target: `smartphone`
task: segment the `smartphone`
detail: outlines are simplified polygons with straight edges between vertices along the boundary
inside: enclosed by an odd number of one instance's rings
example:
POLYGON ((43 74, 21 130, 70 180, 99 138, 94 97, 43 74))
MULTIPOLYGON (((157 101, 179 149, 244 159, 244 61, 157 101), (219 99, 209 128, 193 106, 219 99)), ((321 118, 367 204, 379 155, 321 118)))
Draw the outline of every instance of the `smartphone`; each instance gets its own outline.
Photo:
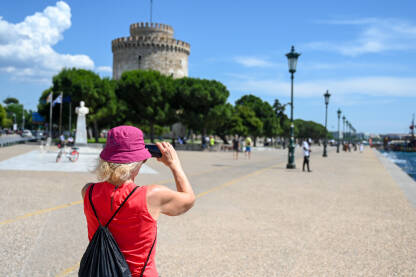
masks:
POLYGON ((152 144, 147 144, 146 143, 145 148, 147 148, 150 153, 152 157, 158 158, 162 157, 162 154, 157 146, 158 145, 152 144))

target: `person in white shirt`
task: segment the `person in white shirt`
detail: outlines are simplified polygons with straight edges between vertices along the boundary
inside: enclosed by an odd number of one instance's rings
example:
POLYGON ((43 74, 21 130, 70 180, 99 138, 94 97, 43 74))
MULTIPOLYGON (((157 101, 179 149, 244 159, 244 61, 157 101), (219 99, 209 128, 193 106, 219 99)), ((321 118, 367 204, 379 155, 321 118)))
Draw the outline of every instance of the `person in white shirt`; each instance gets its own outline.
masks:
POLYGON ((364 146, 361 142, 359 148, 360 153, 362 153, 364 149, 364 146))
POLYGON ((305 170, 305 165, 307 165, 307 168, 308 172, 311 172, 309 164, 310 153, 311 151, 309 142, 305 139, 303 142, 302 147, 304 156, 303 167, 302 167, 304 172, 305 170))
POLYGON ((71 135, 69 136, 67 141, 69 146, 73 146, 74 140, 72 136, 71 135))
POLYGON ((65 138, 64 134, 61 134, 60 137, 60 146, 63 147, 64 147, 65 143, 65 138))

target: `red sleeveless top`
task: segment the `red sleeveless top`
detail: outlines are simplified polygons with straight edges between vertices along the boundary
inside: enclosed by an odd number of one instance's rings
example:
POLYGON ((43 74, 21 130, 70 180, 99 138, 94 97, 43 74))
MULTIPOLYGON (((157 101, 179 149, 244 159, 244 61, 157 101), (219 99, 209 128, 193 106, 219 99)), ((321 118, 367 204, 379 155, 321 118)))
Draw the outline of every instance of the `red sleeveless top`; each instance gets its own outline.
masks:
MULTIPOLYGON (((133 277, 139 277, 145 262, 156 236, 157 230, 157 222, 153 218, 148 211, 146 197, 147 187, 143 186, 138 188, 127 201, 109 225, 109 229, 117 243, 128 264, 133 277)), ((132 183, 123 184, 117 188, 108 182, 96 183, 92 193, 92 200, 101 224, 105 225, 130 192, 134 189, 136 185, 132 183)), ((89 201, 89 187, 86 192, 84 198, 84 213, 86 217, 88 229, 88 238, 91 240, 99 225, 89 201)), ((155 262, 155 258, 156 242, 144 272, 144 277, 158 277, 155 262)))

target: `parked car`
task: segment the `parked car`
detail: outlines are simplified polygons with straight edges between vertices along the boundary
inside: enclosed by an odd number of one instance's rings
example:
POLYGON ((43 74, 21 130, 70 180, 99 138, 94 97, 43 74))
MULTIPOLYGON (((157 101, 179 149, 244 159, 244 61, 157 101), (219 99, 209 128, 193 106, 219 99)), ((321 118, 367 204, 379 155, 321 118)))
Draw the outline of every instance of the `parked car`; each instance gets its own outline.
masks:
POLYGON ((31 131, 29 130, 23 130, 21 134, 22 137, 33 137, 33 135, 31 131))
POLYGON ((45 132, 41 130, 32 130, 32 133, 35 139, 37 140, 41 140, 45 139, 44 136, 45 136, 45 132))

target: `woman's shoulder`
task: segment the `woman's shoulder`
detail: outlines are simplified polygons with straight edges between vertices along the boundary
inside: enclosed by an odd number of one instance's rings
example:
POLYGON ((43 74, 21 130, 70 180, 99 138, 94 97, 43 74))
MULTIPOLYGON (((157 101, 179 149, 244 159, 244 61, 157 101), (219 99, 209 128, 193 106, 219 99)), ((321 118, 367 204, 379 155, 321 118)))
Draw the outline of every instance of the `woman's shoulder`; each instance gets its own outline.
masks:
POLYGON ((146 195, 148 200, 156 200, 164 196, 164 194, 169 193, 171 190, 167 187, 163 185, 155 184, 150 184, 152 185, 148 185, 144 186, 146 190, 146 195))
POLYGON ((95 187, 95 185, 99 185, 102 186, 104 184, 109 184, 106 182, 101 182, 95 183, 92 182, 85 184, 81 190, 81 194, 83 199, 85 198, 85 195, 88 190, 89 187, 94 184, 94 189, 95 187))
POLYGON ((85 195, 88 189, 93 183, 89 183, 85 184, 83 188, 81 189, 81 193, 83 200, 85 197, 85 195))
POLYGON ((156 184, 149 184, 151 185, 146 185, 142 187, 146 190, 146 191, 148 195, 151 194, 157 193, 158 191, 163 190, 168 187, 162 185, 156 184))

